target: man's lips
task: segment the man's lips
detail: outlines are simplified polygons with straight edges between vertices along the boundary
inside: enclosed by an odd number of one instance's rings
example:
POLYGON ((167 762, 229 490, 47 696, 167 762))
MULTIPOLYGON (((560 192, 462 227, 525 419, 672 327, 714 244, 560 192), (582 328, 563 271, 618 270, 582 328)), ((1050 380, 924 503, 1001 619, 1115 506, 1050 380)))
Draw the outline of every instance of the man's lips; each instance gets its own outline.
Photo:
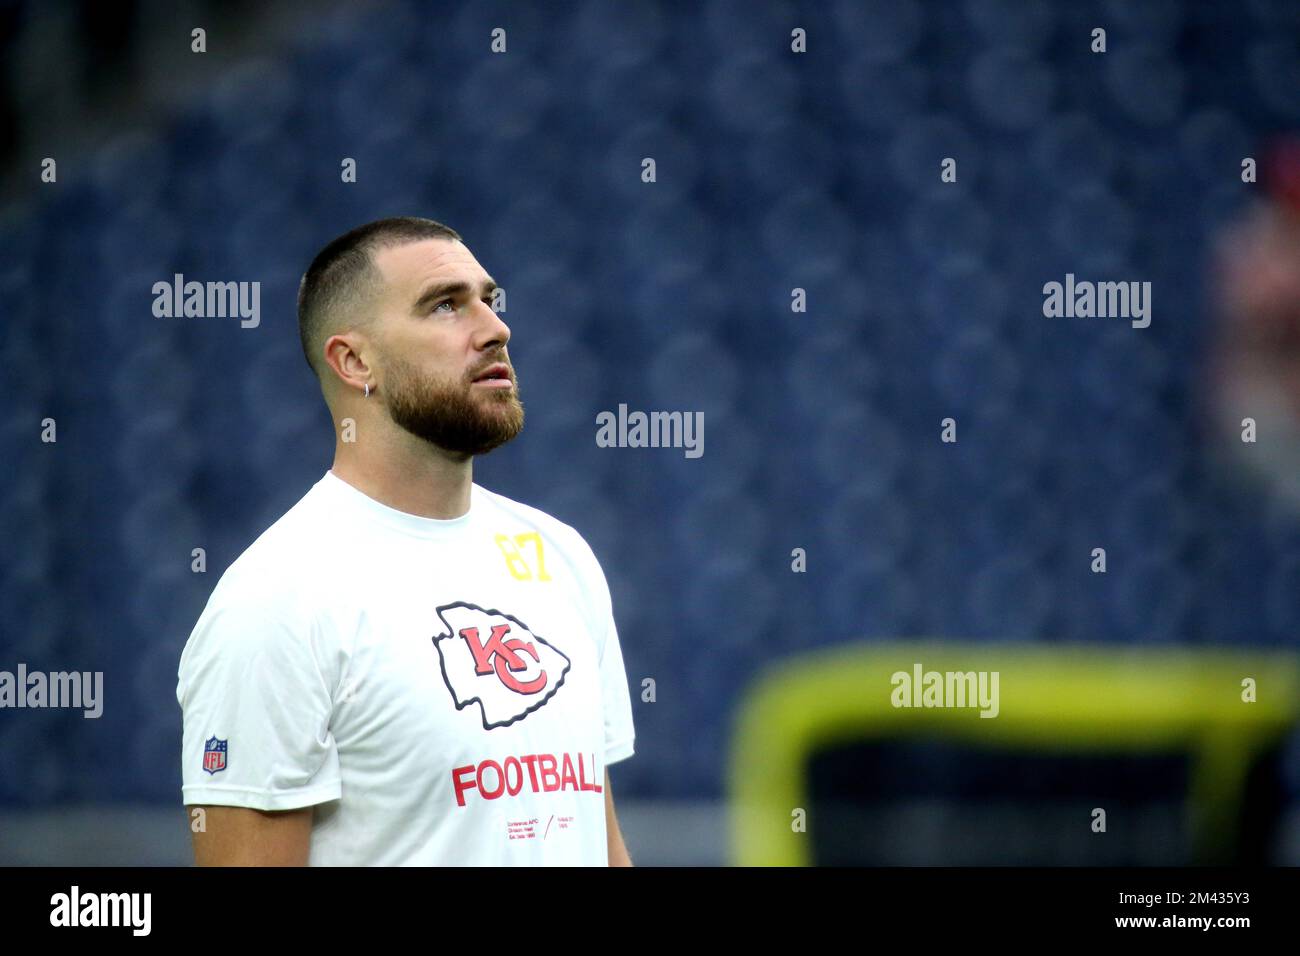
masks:
POLYGON ((512 375, 508 366, 503 363, 495 363, 473 380, 473 384, 480 384, 488 387, 503 388, 513 387, 512 375))

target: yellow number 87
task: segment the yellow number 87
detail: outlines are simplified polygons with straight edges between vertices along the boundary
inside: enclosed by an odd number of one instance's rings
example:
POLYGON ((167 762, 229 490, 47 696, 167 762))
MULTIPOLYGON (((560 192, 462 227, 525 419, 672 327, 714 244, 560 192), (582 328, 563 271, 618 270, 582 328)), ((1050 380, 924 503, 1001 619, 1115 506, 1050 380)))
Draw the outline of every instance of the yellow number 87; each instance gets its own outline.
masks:
POLYGON ((535 579, 531 568, 518 549, 527 543, 532 542, 536 550, 537 574, 535 580, 546 581, 552 580, 545 570, 542 540, 538 531, 516 535, 512 538, 505 534, 497 534, 494 539, 505 557, 510 572, 515 579, 523 581, 535 579))

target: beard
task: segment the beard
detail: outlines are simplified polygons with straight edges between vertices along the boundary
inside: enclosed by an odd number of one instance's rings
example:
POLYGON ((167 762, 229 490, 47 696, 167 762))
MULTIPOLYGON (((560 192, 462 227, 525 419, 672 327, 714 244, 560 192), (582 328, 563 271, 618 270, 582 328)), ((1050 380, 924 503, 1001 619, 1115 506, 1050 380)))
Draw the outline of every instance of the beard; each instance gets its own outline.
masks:
POLYGON ((452 453, 468 456, 485 454, 515 437, 522 430, 525 409, 518 397, 518 385, 511 367, 511 378, 516 387, 509 389, 479 389, 477 394, 469 378, 454 380, 426 375, 404 360, 399 359, 389 363, 385 384, 386 406, 394 423, 410 433, 452 453))

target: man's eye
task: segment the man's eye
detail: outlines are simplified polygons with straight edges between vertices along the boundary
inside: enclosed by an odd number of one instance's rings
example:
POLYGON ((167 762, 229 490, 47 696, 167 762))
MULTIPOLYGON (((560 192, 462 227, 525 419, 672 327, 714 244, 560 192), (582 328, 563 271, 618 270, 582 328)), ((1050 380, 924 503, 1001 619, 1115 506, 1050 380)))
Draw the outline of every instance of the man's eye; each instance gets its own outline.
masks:
POLYGON ((440 310, 444 306, 449 306, 454 312, 454 304, 452 300, 448 299, 438 302, 431 311, 436 312, 440 310))

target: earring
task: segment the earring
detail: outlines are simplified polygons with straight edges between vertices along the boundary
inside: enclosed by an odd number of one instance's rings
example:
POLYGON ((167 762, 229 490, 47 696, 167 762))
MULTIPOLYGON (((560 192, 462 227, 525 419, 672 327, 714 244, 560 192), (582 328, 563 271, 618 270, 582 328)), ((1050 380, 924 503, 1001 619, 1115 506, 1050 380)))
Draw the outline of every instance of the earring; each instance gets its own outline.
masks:
POLYGON ((370 388, 369 383, 365 383, 365 398, 368 398, 370 393, 370 388))

